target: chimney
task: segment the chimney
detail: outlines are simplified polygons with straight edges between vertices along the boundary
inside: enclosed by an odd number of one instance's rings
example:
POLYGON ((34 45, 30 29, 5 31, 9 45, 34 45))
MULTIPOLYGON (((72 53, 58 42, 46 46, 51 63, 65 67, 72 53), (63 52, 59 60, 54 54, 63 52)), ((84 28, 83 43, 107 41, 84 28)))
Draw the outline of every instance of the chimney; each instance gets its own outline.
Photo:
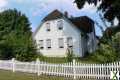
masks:
POLYGON ((67 11, 65 11, 64 14, 64 16, 68 18, 68 16, 69 16, 67 11))

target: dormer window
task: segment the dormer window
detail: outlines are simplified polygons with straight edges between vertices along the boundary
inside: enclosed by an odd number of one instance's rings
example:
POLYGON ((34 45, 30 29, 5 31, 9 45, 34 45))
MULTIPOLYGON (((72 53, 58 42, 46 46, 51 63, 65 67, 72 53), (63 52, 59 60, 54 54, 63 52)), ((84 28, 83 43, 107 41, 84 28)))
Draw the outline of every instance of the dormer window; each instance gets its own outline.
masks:
POLYGON ((50 23, 46 23, 46 27, 47 29, 45 30, 50 31, 50 23))
POLYGON ((63 22, 64 21, 60 20, 57 22, 57 26, 59 30, 63 30, 63 22))

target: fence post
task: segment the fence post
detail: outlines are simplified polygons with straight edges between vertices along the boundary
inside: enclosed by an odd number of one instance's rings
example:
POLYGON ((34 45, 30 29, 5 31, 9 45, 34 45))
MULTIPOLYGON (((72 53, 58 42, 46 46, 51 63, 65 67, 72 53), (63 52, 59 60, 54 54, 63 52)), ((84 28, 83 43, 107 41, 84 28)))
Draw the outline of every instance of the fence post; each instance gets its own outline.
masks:
POLYGON ((75 63, 76 63, 75 59, 73 59, 73 70, 74 80, 76 80, 76 72, 75 67, 76 69, 75 65, 76 67, 75 63))
POLYGON ((38 77, 40 74, 39 69, 40 71, 40 61, 38 57, 36 60, 37 72, 38 77))
POLYGON ((15 58, 12 58, 12 71, 15 72, 15 58))

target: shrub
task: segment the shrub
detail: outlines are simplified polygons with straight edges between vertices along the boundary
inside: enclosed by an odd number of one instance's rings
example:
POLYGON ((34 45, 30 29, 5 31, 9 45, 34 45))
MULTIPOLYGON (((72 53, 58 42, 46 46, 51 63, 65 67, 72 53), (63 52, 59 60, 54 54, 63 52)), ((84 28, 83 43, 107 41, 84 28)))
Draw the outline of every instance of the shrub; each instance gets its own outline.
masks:
POLYGON ((105 44, 101 44, 99 49, 97 51, 96 49, 96 53, 95 51, 92 55, 89 56, 89 60, 91 60, 98 63, 104 63, 113 62, 119 59, 118 55, 117 54, 114 49, 115 48, 113 48, 109 45, 105 44))
POLYGON ((72 62, 73 58, 74 58, 73 51, 70 47, 68 50, 67 48, 67 57, 66 57, 68 62, 72 62))
POLYGON ((116 33, 113 37, 112 35, 112 39, 113 43, 112 44, 117 53, 119 53, 120 47, 120 32, 116 33))

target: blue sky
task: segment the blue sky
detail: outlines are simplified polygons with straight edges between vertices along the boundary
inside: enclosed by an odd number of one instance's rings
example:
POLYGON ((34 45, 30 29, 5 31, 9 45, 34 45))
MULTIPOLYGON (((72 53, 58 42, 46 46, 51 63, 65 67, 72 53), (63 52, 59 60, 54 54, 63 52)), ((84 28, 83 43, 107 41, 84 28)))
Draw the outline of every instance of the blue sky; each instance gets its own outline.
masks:
MULTIPOLYGON (((25 14, 29 19, 31 23, 32 31, 36 31, 35 30, 39 25, 42 19, 49 13, 55 9, 57 9, 61 11, 62 12, 67 11, 69 13, 70 17, 71 15, 75 17, 80 16, 84 16, 84 15, 88 16, 94 20, 99 22, 102 26, 102 23, 98 15, 97 8, 93 5, 88 5, 87 2, 83 9, 80 10, 77 8, 75 3, 74 2, 73 4, 74 0, 0 0, 0 12, 5 10, 6 9, 10 8, 11 9, 15 8, 25 14)), ((95 25, 96 30, 96 34, 99 35, 101 35, 101 33, 100 29, 96 26, 95 25)))

